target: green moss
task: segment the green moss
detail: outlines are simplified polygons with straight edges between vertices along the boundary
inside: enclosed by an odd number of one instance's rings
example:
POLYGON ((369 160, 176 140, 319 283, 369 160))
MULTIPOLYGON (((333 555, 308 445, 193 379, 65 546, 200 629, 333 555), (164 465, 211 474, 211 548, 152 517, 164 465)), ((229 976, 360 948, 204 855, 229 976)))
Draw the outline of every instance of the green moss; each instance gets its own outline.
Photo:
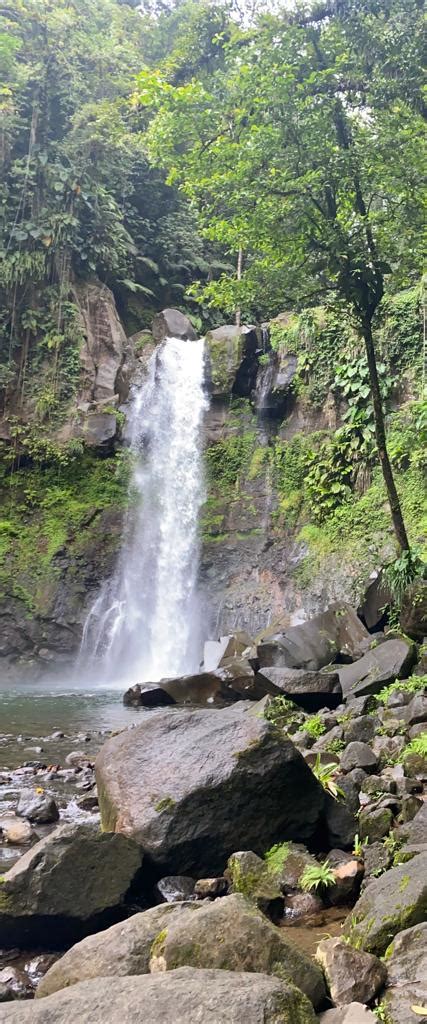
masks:
POLYGON ((399 885, 399 892, 402 892, 401 893, 405 891, 410 881, 410 877, 409 875, 405 875, 402 879, 399 885))
POLYGON ((163 954, 164 948, 168 933, 167 928, 158 933, 151 946, 150 953, 150 957, 152 958, 161 956, 163 954))
POLYGON ((160 800, 156 805, 155 803, 155 808, 156 812, 160 813, 164 811, 171 811, 175 805, 176 801, 175 801, 170 797, 165 797, 160 800))
POLYGON ((129 461, 125 455, 101 459, 87 453, 74 459, 64 465, 56 462, 44 465, 34 464, 11 473, 4 466, 0 482, 0 586, 3 592, 24 602, 29 614, 43 614, 48 610, 55 578, 61 571, 57 556, 67 550, 69 572, 75 571, 75 560, 84 549, 86 543, 91 543, 91 535, 99 513, 108 508, 120 509, 125 507, 128 500, 129 461))
POLYGON ((281 844, 276 844, 272 847, 263 855, 266 862, 268 872, 273 875, 280 873, 289 855, 290 847, 288 841, 281 844))

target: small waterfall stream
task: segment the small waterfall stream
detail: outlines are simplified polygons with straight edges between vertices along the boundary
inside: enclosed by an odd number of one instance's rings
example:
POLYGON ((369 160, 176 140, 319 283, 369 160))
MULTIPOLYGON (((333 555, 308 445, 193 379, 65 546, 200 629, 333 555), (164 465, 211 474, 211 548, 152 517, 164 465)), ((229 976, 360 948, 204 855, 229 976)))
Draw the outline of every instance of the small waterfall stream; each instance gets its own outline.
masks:
POLYGON ((151 357, 147 382, 135 393, 129 418, 130 444, 136 459, 131 484, 131 503, 125 524, 122 548, 116 572, 103 589, 89 612, 83 632, 80 665, 98 666, 104 680, 125 683, 135 683, 180 675, 197 669, 199 659, 200 631, 196 594, 199 554, 198 521, 204 494, 201 435, 203 415, 207 405, 204 389, 204 342, 167 338, 151 357))

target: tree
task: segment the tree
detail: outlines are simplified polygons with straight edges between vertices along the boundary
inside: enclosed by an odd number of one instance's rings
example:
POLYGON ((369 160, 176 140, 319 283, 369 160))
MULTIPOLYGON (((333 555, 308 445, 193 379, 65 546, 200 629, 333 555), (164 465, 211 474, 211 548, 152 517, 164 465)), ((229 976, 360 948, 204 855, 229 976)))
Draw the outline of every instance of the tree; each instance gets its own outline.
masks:
POLYGON ((226 49, 226 64, 209 79, 176 89, 159 79, 153 94, 159 108, 150 129, 151 151, 199 208, 200 221, 205 233, 235 252, 243 245, 248 255, 241 281, 225 279, 209 284, 203 293, 214 303, 238 306, 258 303, 262 295, 273 305, 313 303, 330 293, 349 306, 366 349, 375 422, 376 442, 399 548, 410 549, 388 454, 374 342, 375 315, 383 298, 387 281, 408 281, 419 269, 418 231, 421 225, 421 145, 419 131, 422 113, 419 71, 421 4, 416 0, 330 0, 332 2, 261 19, 256 30, 238 31, 226 49))

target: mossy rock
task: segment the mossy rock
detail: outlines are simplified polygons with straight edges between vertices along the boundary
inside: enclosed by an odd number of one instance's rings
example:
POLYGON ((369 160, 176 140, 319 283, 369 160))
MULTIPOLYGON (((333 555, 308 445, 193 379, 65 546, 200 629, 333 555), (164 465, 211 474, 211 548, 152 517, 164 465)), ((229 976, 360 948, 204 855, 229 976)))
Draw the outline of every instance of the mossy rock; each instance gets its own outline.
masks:
POLYGON ((355 948, 360 948, 380 956, 384 953, 394 937, 398 933, 425 920, 427 912, 427 852, 423 852, 406 863, 393 868, 378 878, 371 881, 344 924, 344 934, 355 948))

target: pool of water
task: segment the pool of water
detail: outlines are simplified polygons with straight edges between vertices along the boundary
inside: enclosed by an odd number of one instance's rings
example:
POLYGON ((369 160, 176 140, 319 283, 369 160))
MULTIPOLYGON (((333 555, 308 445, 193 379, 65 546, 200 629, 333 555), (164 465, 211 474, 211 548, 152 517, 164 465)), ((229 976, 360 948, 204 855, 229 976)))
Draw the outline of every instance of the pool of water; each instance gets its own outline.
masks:
POLYGON ((29 760, 49 758, 49 764, 62 763, 66 755, 79 744, 84 743, 88 753, 95 753, 106 734, 136 723, 139 716, 146 713, 143 709, 124 707, 120 690, 110 690, 65 684, 51 681, 44 683, 3 686, 0 682, 0 767, 15 768, 29 760), (57 739, 51 738, 54 732, 62 732, 65 738, 57 739), (32 748, 40 747, 41 751, 37 753, 32 748))

